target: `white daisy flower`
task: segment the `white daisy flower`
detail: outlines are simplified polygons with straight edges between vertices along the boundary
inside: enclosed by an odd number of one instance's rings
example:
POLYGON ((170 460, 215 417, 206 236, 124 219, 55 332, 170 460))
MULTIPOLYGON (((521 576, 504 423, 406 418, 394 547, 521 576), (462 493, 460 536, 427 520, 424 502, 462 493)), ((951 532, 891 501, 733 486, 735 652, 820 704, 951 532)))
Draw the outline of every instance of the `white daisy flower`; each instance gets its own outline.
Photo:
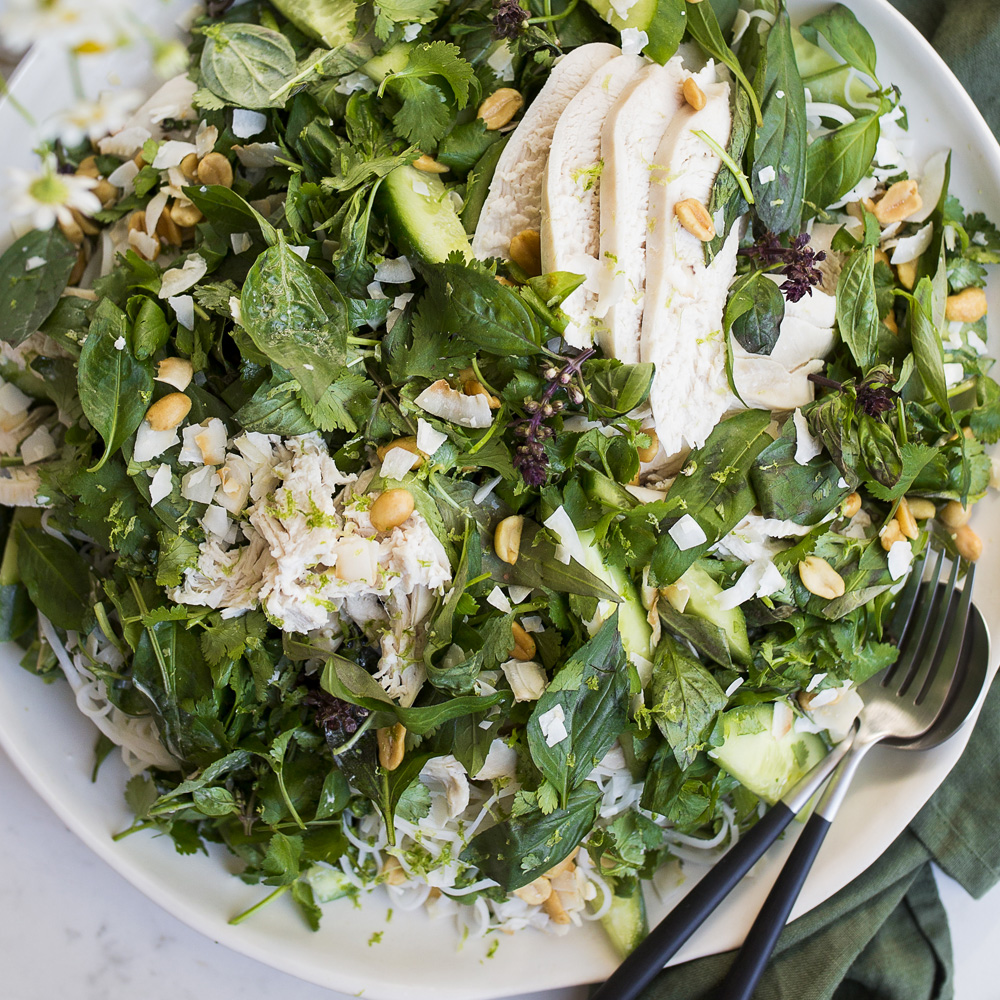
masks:
POLYGON ((126 37, 123 5, 119 0, 7 0, 0 15, 0 35, 9 49, 20 50, 42 41, 70 49, 81 54, 102 52, 121 44, 126 37))
POLYGON ((95 141, 121 129, 134 109, 141 103, 142 95, 135 90, 102 91, 97 100, 83 99, 45 122, 42 131, 47 138, 60 138, 68 147, 76 146, 85 139, 95 141))
POLYGON ((43 159, 41 171, 35 173, 17 168, 9 168, 8 173, 10 183, 8 188, 11 214, 14 218, 28 216, 34 228, 41 230, 49 230, 58 220, 67 225, 73 221, 70 209, 75 209, 89 217, 102 209, 101 203, 91 189, 96 186, 96 180, 85 176, 58 173, 55 158, 50 154, 43 159))

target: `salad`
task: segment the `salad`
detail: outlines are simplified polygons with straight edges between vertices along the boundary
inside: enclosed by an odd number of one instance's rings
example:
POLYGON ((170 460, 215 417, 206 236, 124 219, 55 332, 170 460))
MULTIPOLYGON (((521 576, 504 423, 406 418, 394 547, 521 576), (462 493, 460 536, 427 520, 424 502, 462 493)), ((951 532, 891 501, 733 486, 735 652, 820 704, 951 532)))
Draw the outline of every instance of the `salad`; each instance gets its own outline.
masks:
POLYGON ((915 161, 902 94, 880 76, 872 38, 843 4, 794 27, 782 0, 496 1, 353 3, 348 0, 212 0, 192 18, 186 68, 113 126, 57 129, 14 195, 23 233, 0 258, 0 497, 6 541, 0 573, 0 635, 24 647, 23 667, 45 679, 64 677, 98 730, 95 766, 118 749, 134 774, 124 791, 136 821, 118 836, 169 835, 181 854, 221 844, 243 863, 239 878, 261 887, 261 905, 287 895, 309 925, 379 888, 398 906, 451 920, 463 936, 533 928, 557 933, 599 919, 623 954, 647 933, 643 885, 668 892, 685 864, 709 864, 854 726, 861 682, 894 661, 893 599, 928 548, 971 562, 982 555, 970 508, 998 478, 986 449, 1000 438, 1000 386, 988 375, 986 266, 1000 262, 1000 230, 951 194, 949 150, 915 161))

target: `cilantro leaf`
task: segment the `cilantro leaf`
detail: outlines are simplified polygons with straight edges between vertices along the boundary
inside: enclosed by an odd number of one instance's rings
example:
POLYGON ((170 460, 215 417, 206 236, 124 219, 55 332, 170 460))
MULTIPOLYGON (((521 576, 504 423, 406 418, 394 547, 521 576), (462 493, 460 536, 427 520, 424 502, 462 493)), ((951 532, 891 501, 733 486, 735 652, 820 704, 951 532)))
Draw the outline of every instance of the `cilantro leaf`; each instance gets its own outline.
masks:
POLYGON ((937 449, 929 445, 912 443, 901 446, 900 452, 903 462, 900 478, 890 489, 875 480, 869 480, 864 484, 869 493, 877 499, 892 503, 904 495, 928 463, 938 455, 937 449))
POLYGON ((442 40, 419 45, 409 52, 406 66, 390 78, 391 83, 406 78, 422 78, 436 76, 443 77, 451 89, 459 109, 464 108, 468 102, 470 88, 476 78, 472 65, 463 58, 457 45, 442 40))
POLYGON ((211 623, 201 637, 201 651, 210 665, 217 666, 226 660, 240 657, 249 649, 259 648, 268 628, 268 621, 261 611, 251 611, 236 618, 222 619, 220 615, 211 615, 211 623))
POLYGON ((303 408, 317 428, 325 432, 344 430, 350 433, 356 432, 360 423, 366 422, 370 415, 372 402, 377 394, 377 387, 362 375, 348 370, 331 384, 319 400, 314 403, 304 394, 299 393, 299 400, 303 408))

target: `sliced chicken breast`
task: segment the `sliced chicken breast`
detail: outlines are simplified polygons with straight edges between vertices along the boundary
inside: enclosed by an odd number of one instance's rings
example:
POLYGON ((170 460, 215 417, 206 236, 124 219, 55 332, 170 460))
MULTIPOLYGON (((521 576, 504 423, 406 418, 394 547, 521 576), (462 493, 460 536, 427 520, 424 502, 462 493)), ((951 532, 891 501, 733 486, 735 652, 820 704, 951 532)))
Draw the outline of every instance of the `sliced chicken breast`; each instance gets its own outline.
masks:
POLYGON ((735 273, 739 225, 734 228, 710 266, 705 263, 704 244, 681 226, 674 209, 679 202, 693 198, 707 207, 721 163, 719 158, 694 131, 704 131, 724 148, 732 131, 728 84, 716 81, 715 68, 711 64, 694 77, 707 98, 701 111, 685 107, 675 115, 658 148, 651 180, 649 212, 651 231, 647 239, 645 296, 639 359, 657 366, 650 397, 656 431, 666 456, 701 445, 726 411, 730 394, 725 372, 725 345, 721 327, 727 291, 735 273))
POLYGON ((600 243, 600 193, 603 164, 601 157, 601 137, 606 118, 625 87, 649 62, 639 55, 621 55, 600 67, 567 105, 555 128, 542 186, 541 253, 543 272, 566 271, 586 275, 586 282, 562 303, 562 310, 571 318, 564 337, 572 346, 588 347, 594 340, 594 310, 601 292, 600 243))
POLYGON ((678 56, 663 65, 649 64, 627 85, 605 121, 601 139, 603 167, 600 180, 600 261, 607 275, 595 315, 604 321, 597 334, 604 353, 625 363, 639 362, 639 341, 646 276, 646 249, 650 220, 648 212, 652 168, 656 152, 671 120, 685 104, 682 88, 688 74, 678 56))
POLYGON ((568 104, 599 68, 621 53, 618 47, 604 43, 590 43, 574 49, 555 64, 546 82, 516 128, 499 159, 489 192, 481 213, 472 244, 473 253, 477 258, 497 257, 508 259, 511 240, 523 230, 540 230, 541 192, 545 165, 556 124, 568 104))

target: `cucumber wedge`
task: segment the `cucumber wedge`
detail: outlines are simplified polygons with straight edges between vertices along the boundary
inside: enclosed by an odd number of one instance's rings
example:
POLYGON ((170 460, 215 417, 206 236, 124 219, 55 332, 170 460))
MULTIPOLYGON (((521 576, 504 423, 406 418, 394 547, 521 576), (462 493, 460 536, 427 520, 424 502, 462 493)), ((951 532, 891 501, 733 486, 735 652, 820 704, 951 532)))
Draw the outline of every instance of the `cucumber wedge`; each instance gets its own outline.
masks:
POLYGON ((739 606, 729 610, 721 609, 715 599, 724 590, 703 570, 695 563, 680 577, 680 581, 690 589, 690 596, 684 612, 699 616, 722 629, 726 635, 732 657, 741 663, 748 664, 752 658, 744 614, 739 606))
POLYGON ((710 757, 748 789, 771 805, 827 754, 823 741, 816 734, 795 732, 793 728, 779 738, 772 735, 773 704, 766 703, 734 708, 721 715, 724 744, 708 753, 710 757))
MULTIPOLYGON (((630 896, 614 894, 609 910, 600 918, 603 927, 619 956, 624 958, 630 954, 649 933, 649 929, 645 905, 641 887, 636 886, 630 896)), ((600 894, 593 904, 599 905, 603 904, 603 898, 600 894)))
POLYGON ((377 204, 385 215, 393 242, 408 253, 412 252, 431 263, 444 262, 451 252, 459 251, 467 261, 472 257, 469 240, 455 207, 440 179, 435 175, 420 171, 408 165, 403 165, 390 172, 384 179, 377 195, 377 204))

